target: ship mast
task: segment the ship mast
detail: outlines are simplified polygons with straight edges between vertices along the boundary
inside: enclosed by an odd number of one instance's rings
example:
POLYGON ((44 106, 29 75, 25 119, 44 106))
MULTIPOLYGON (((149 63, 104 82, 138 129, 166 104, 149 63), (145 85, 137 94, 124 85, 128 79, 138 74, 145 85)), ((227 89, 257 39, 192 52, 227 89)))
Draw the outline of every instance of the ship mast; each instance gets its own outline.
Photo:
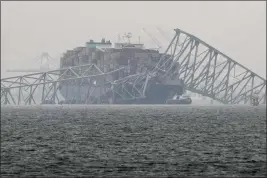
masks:
POLYGON ((132 37, 132 33, 131 34, 130 32, 126 34, 125 32, 124 37, 128 38, 128 42, 130 45, 130 38, 132 37))

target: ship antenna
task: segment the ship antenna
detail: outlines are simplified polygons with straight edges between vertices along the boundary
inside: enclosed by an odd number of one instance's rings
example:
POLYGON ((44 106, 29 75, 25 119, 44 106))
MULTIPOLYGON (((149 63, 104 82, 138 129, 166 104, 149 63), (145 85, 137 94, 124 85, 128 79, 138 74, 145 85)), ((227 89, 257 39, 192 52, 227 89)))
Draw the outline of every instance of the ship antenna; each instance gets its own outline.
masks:
POLYGON ((117 38, 118 42, 119 44, 121 39, 120 35, 119 33, 118 36, 118 40, 117 38))
POLYGON ((124 37, 128 38, 128 42, 130 45, 130 39, 132 36, 133 35, 129 32, 128 34, 125 33, 124 37))

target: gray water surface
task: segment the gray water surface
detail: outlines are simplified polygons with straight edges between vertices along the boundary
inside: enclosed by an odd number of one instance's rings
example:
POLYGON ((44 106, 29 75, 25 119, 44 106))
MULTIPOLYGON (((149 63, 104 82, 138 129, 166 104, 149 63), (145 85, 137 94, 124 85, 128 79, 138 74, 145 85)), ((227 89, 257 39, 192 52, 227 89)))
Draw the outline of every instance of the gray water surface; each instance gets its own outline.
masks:
POLYGON ((1 107, 1 176, 15 175, 28 177, 33 176, 55 177, 78 176, 117 176, 141 177, 178 176, 234 176, 245 177, 266 175, 266 105, 257 107, 245 106, 165 106, 148 106, 144 105, 114 106, 109 105, 103 106, 72 106, 65 105, 59 106, 1 107))

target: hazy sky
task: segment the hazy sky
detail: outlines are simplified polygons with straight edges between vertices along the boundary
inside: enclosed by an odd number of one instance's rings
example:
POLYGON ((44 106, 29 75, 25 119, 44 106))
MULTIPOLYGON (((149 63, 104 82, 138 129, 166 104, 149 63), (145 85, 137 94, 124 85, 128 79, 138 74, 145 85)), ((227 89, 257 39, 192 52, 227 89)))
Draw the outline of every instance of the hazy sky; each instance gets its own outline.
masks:
POLYGON ((142 32, 142 28, 146 28, 150 32, 163 43, 168 42, 158 34, 155 27, 160 27, 171 37, 173 28, 179 28, 196 36, 218 49, 232 58, 265 78, 266 72, 266 2, 170 2, 63 2, 1 2, 1 77, 19 74, 7 73, 4 70, 12 68, 34 68, 39 67, 31 60, 43 52, 48 52, 55 60, 59 60, 60 55, 68 49, 72 49, 83 44, 90 39, 100 40, 103 37, 115 41, 119 33, 132 32, 133 36, 133 40, 141 36, 141 42, 153 45, 148 36, 142 32))

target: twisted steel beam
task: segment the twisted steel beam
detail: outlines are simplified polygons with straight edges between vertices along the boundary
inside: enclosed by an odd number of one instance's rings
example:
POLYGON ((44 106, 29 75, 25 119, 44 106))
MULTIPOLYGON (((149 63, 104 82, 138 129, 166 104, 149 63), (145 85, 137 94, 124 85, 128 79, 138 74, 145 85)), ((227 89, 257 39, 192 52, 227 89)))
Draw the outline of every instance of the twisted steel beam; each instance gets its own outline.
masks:
POLYGON ((179 66, 176 72, 178 78, 184 80, 185 88, 190 91, 209 97, 225 104, 238 104, 250 102, 253 95, 256 94, 259 96, 259 102, 266 105, 266 79, 258 75, 241 64, 235 61, 223 53, 196 37, 180 29, 175 29, 175 34, 170 44, 165 53, 169 53, 171 57, 167 59, 163 57, 158 63, 154 69, 158 71, 160 70, 165 72, 165 75, 173 75, 171 68, 174 66, 179 66), (170 45, 174 48, 170 54, 170 45), (170 62, 170 64, 166 66, 166 62, 170 62))
POLYGON ((256 93, 259 97, 259 102, 266 105, 266 79, 265 79, 232 59, 223 53, 196 37, 186 32, 179 29, 174 29, 175 34, 165 52, 161 57, 152 70, 137 74, 126 76, 117 80, 113 80, 111 74, 124 69, 122 68, 105 73, 99 69, 97 65, 92 64, 76 66, 68 68, 48 71, 1 79, 1 104, 37 104, 45 101, 49 101, 53 103, 60 103, 60 91, 61 84, 70 84, 78 86, 84 85, 88 86, 88 91, 86 96, 82 96, 85 104, 101 103, 101 98, 105 96, 115 95, 122 100, 132 100, 141 98, 145 98, 148 91, 147 86, 150 80, 156 77, 160 77, 163 82, 173 80, 183 80, 185 89, 211 98, 225 104, 232 104, 251 103, 253 95, 256 93), (96 94, 93 93, 100 88, 104 88, 103 92, 96 94))

